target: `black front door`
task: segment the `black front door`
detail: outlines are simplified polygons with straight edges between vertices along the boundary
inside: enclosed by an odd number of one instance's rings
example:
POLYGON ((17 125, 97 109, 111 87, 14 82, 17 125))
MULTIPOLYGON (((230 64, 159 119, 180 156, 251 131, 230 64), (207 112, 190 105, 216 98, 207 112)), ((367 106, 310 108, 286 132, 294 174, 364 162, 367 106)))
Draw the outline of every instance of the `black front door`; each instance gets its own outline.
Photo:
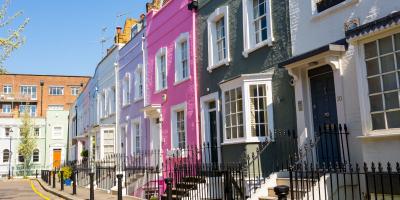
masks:
POLYGON ((317 146, 317 152, 319 163, 340 162, 340 151, 338 134, 333 131, 318 131, 327 127, 333 128, 332 127, 338 124, 336 104, 336 99, 334 81, 333 73, 332 68, 328 65, 317 68, 308 71, 308 73, 310 80, 311 93, 313 121, 314 127, 314 132, 321 137, 317 146))
POLYGON ((211 158, 210 161, 213 163, 218 163, 218 149, 217 130, 217 121, 216 102, 214 101, 208 103, 209 111, 208 109, 209 128, 209 132, 210 144, 211 148, 209 153, 211 158))

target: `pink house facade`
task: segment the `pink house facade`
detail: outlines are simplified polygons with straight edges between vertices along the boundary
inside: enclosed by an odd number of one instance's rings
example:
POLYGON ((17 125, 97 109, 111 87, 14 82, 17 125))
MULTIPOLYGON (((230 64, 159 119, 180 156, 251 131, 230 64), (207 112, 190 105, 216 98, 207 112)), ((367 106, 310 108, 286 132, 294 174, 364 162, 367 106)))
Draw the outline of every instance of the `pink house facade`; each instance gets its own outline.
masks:
POLYGON ((195 57, 196 53, 195 48, 195 12, 188 9, 189 0, 170 0, 158 4, 153 2, 148 8, 146 20, 147 24, 146 33, 148 62, 146 72, 146 86, 144 116, 150 120, 149 135, 150 133, 150 149, 155 150, 160 149, 162 154, 160 157, 164 161, 173 155, 177 150, 181 151, 189 146, 199 145, 199 132, 197 80, 197 75, 195 57))

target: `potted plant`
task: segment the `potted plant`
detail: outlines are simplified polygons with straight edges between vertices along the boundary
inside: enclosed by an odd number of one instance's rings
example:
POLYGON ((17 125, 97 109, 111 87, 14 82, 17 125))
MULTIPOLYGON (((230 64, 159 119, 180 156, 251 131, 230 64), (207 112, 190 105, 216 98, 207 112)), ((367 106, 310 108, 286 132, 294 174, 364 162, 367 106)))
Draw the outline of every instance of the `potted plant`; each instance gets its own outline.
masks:
POLYGON ((80 152, 81 157, 86 158, 88 158, 89 154, 89 151, 87 150, 82 150, 81 154, 80 152))
MULTIPOLYGON (((65 185, 70 186, 71 186, 71 184, 72 180, 70 179, 72 175, 72 168, 69 166, 65 166, 61 168, 61 171, 63 171, 63 177, 65 185)), ((61 175, 60 170, 58 173, 58 176, 60 179, 61 175)))

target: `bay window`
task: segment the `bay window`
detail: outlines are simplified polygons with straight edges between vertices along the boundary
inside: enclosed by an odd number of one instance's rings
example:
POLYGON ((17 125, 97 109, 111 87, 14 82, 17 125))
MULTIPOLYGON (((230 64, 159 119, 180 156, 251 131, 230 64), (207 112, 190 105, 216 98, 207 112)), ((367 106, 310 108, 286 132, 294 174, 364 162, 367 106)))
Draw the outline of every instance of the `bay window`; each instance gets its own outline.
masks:
POLYGON ((242 75, 241 77, 222 83, 221 88, 223 92, 222 101, 224 136, 224 143, 236 143, 257 142, 264 141, 266 137, 271 137, 269 133, 271 133, 273 129, 273 111, 271 82, 273 73, 264 73, 262 74, 258 74, 242 75))
POLYGON ((370 111, 371 124, 372 130, 379 130, 395 128, 400 128, 400 70, 400 33, 364 44, 366 76, 368 87, 368 92, 370 111))

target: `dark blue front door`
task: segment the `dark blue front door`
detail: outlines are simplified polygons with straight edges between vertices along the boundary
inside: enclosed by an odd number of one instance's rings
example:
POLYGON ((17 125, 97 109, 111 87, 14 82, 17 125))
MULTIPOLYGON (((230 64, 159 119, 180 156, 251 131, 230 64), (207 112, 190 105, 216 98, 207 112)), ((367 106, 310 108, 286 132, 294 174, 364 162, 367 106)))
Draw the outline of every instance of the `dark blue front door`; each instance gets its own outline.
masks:
POLYGON ((340 162, 340 151, 338 134, 333 131, 325 131, 319 132, 321 127, 332 127, 338 124, 336 104, 336 99, 334 81, 333 73, 332 68, 328 65, 320 67, 307 71, 310 79, 311 93, 313 121, 315 133, 320 136, 319 144, 317 146, 317 152, 318 158, 320 163, 340 162))

